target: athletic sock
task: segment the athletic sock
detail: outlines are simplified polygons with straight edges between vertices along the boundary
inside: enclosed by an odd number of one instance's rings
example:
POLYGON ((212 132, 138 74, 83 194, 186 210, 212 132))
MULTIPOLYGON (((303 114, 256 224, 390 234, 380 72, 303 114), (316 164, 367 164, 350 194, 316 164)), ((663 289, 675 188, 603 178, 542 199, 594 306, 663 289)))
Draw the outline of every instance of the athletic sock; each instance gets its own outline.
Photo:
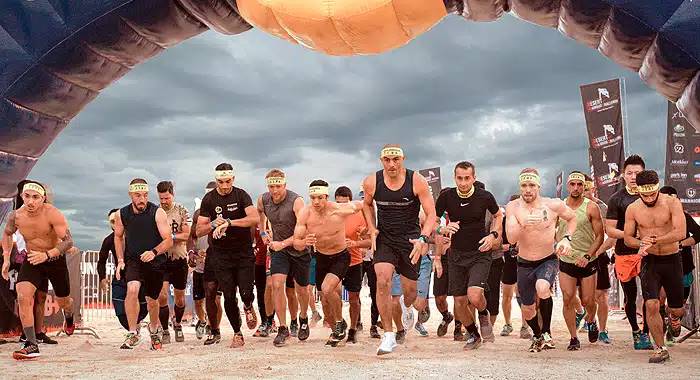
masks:
POLYGON ((67 311, 65 310, 63 311, 65 320, 67 325, 73 325, 74 320, 73 322, 74 316, 72 310, 71 311, 67 311))
POLYGON ((443 320, 447 320, 449 316, 449 311, 445 310, 447 311, 441 311, 442 317, 443 315, 443 320))
POLYGON ((643 310, 643 333, 648 334, 649 332, 648 322, 647 317, 647 312, 646 303, 644 303, 642 308, 643 310))
POLYGON ((29 327, 23 328, 24 333, 27 340, 27 342, 32 343, 30 344, 38 345, 37 339, 36 336, 35 329, 32 325, 32 327, 29 327))
POLYGON ((214 335, 220 335, 220 329, 213 329, 212 327, 211 332, 211 334, 214 335))
POLYGON ((159 319, 162 327, 164 331, 167 331, 169 327, 169 308, 166 304, 166 306, 161 306, 159 310, 159 319))
POLYGON ((533 333, 533 337, 538 338, 542 337, 541 336, 542 332, 540 328, 538 319, 537 315, 531 319, 526 321, 527 323, 530 327, 533 333))
POLYGON ((551 297, 540 301, 540 310, 542 314, 542 332, 551 334, 551 323, 553 308, 553 301, 551 297))
POLYGON ((485 309, 482 311, 478 311, 478 315, 481 316, 488 316, 488 311, 489 310, 485 309))
POLYGON ((466 326, 466 330, 471 334, 477 337, 479 337, 480 336, 477 328, 475 323, 473 323, 468 326, 466 326))
POLYGON ((180 307, 176 305, 174 306, 175 322, 178 324, 180 324, 185 311, 185 307, 180 307))

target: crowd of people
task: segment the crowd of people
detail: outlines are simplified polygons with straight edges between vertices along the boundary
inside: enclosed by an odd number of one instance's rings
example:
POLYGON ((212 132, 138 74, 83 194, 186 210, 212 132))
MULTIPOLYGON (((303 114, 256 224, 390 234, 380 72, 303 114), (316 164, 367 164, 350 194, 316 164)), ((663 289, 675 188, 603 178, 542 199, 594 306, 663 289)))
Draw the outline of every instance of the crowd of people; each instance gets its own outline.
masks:
MULTIPOLYGON (((220 324, 224 311, 234 331, 230 347, 244 347, 243 322, 259 338, 274 336, 273 346, 284 347, 292 336, 301 341, 309 338, 310 328, 320 322, 331 331, 326 344, 333 347, 356 343, 362 329, 360 293, 366 275, 371 297, 370 337, 380 339, 377 355, 389 355, 406 340, 408 330, 427 337, 426 323, 432 314, 429 303, 431 282, 436 307, 441 316, 436 336, 443 338, 454 321, 453 340, 463 341, 465 351, 495 340, 494 324, 501 308, 504 322, 500 336, 513 334, 511 303, 515 295, 523 320, 518 336, 529 341, 529 352, 556 348, 551 329, 554 285, 558 282, 563 295, 563 314, 570 337, 568 351, 582 348, 577 334, 583 327, 590 342, 612 343, 607 328, 611 260, 625 295, 625 310, 636 350, 654 350, 649 361, 657 364, 669 360, 668 341, 680 335, 681 320, 692 280, 692 253, 700 228, 684 210, 672 187, 659 188, 659 178, 637 154, 627 158, 623 166, 624 187, 606 203, 595 197, 596 187, 589 174, 572 170, 566 181, 568 195, 565 200, 542 197, 538 170, 523 168, 518 177, 520 191, 503 207, 478 179, 475 164, 463 160, 454 166, 454 187, 443 188, 435 198, 424 176, 404 167, 405 154, 399 145, 385 145, 380 154, 382 169, 364 178, 357 200, 349 186, 336 187, 332 201, 329 183, 320 179, 310 182, 305 197, 287 188, 287 177, 281 169, 271 169, 265 176, 267 191, 255 200, 244 190, 234 185, 234 167, 226 162, 215 167, 214 180, 207 185, 201 204, 192 214, 175 200, 175 188, 170 180, 157 183, 158 204, 149 201, 150 187, 144 179, 134 178, 127 187, 131 203, 108 213, 113 232, 104 239, 98 266, 103 288, 113 287, 116 317, 128 332, 121 349, 133 349, 142 342, 141 321, 148 316, 147 329, 153 351, 171 342, 170 323, 176 343, 184 341, 182 322, 188 273, 192 271, 196 337, 208 346, 222 341, 220 324), (640 280, 644 302, 642 328, 637 319, 637 276, 640 280), (115 278, 109 282, 104 266, 110 253, 115 256, 115 278), (349 308, 347 319, 343 314, 342 288, 348 292, 349 308), (168 303, 171 284, 174 290, 172 317, 168 303), (316 299, 321 299, 322 313, 316 310, 316 299), (452 313, 446 297, 453 297, 452 313)), ((3 277, 7 278, 11 252, 25 250, 26 256, 18 272, 17 290, 24 345, 12 355, 17 360, 39 358, 39 343, 49 343, 35 312, 50 280, 66 319, 64 330, 70 335, 74 329, 65 256, 73 244, 66 217, 46 200, 46 188, 37 181, 22 181, 17 209, 9 216, 3 237, 3 277)))

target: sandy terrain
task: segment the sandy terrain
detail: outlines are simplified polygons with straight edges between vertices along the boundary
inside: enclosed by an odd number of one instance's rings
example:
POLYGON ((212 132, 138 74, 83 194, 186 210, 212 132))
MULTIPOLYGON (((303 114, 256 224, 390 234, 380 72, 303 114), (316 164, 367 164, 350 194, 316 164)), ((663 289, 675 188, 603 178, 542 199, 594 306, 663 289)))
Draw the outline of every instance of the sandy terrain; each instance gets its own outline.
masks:
MULTIPOLYGON (((323 346, 330 330, 320 327, 313 328, 309 340, 303 343, 293 337, 285 348, 272 347, 272 338, 253 338, 250 331, 245 331, 246 347, 238 350, 228 348, 232 334, 226 318, 222 323, 225 341, 214 347, 205 347, 194 337, 194 327, 185 327, 186 342, 167 345, 161 352, 151 352, 146 342, 134 351, 118 350, 124 336, 116 320, 91 323, 101 332, 102 340, 84 336, 60 337, 58 346, 41 345, 42 359, 31 362, 16 362, 10 357, 17 344, 0 345, 0 364, 3 379, 52 377, 129 379, 134 378, 306 378, 310 379, 361 378, 458 378, 493 379, 636 379, 652 376, 674 379, 700 378, 700 363, 697 359, 700 341, 692 339, 671 348, 672 361, 663 365, 647 364, 649 351, 632 351, 628 324, 618 314, 611 317, 609 329, 614 344, 589 344, 582 334, 582 351, 567 352, 568 337, 561 315, 561 302, 557 299, 553 327, 557 349, 538 353, 528 353, 529 342, 513 336, 503 338, 498 335, 495 343, 486 343, 478 351, 464 352, 461 343, 452 341, 452 327, 446 337, 437 338, 435 333, 439 318, 436 312, 428 323, 431 337, 420 337, 412 332, 394 354, 381 357, 375 355, 379 340, 369 338, 367 327, 359 336, 359 344, 333 348, 323 346)), ((369 311, 366 305, 362 320, 369 321, 369 311)), ((496 333, 501 332, 502 318, 496 322, 496 333)), ((520 326, 520 320, 513 320, 516 331, 520 326)))

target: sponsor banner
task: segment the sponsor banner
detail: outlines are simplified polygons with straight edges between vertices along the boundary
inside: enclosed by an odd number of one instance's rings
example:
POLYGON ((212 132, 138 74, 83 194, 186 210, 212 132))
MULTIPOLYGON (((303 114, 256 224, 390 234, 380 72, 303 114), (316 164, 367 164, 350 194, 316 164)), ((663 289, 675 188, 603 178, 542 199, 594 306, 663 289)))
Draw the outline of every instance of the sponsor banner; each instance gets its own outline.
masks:
POLYGON ((436 168, 422 169, 418 172, 425 177, 429 185, 431 193, 436 201, 442 188, 440 171, 440 167, 434 167, 436 168))
POLYGON ((619 79, 606 81, 580 86, 584 113, 589 139, 589 156, 591 168, 591 175, 595 181, 598 197, 605 202, 622 186, 621 169, 625 159, 624 146, 622 108, 622 102, 619 79))
POLYGON ((678 192, 678 196, 687 212, 694 213, 700 213, 700 136, 687 120, 672 102, 668 102, 667 123, 667 142, 665 170, 665 183, 675 188, 678 192))

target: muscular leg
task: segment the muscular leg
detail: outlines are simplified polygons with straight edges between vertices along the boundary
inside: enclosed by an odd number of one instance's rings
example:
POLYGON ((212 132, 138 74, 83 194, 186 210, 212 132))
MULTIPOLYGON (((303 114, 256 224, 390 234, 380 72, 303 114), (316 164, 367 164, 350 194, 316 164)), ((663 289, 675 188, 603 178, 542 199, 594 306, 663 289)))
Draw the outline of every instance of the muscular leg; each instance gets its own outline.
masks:
POLYGON ((312 313, 317 312, 316 304, 315 299, 315 292, 314 285, 310 285, 307 287, 307 291, 309 296, 309 303, 308 303, 310 310, 311 308, 312 313))
POLYGON ((37 289, 35 294, 34 313, 34 318, 35 332, 40 333, 44 332, 45 303, 47 297, 47 293, 37 289))
POLYGON ((468 307, 468 296, 464 295, 465 296, 454 296, 454 309, 455 319, 461 322, 466 326, 470 326, 473 322, 473 318, 470 314, 468 307))
POLYGON ((361 306, 360 299, 360 292, 349 292, 349 302, 350 326, 352 326, 352 329, 355 329, 358 323, 359 319, 361 306))
POLYGON ((175 307, 174 305, 175 323, 180 326, 185 309, 185 290, 174 289, 174 291, 175 307))
POLYGON ((124 303, 126 313, 129 327, 129 331, 133 332, 137 331, 138 322, 138 318, 140 307, 138 298, 141 285, 139 281, 131 281, 127 283, 127 292, 124 303))
POLYGON ((542 314, 542 333, 551 333, 551 324, 553 304, 552 296, 551 291, 551 285, 548 281, 541 279, 537 279, 536 286, 537 296, 540 300, 539 307, 542 314))
POLYGON ((581 297, 580 300, 582 305, 586 311, 586 316, 585 320, 589 323, 595 322, 597 311, 597 305, 594 298, 597 281, 597 273, 586 278, 581 279, 580 292, 581 297))
MULTIPOLYGON (((400 296, 393 296, 393 294, 391 298, 392 312, 392 320, 396 327, 396 331, 401 331, 405 329, 402 322, 402 309, 400 305, 400 296)), ((384 321, 384 318, 381 319, 384 321)))
MULTIPOLYGON (((310 300, 310 296, 308 286, 300 286, 295 282, 296 298, 298 301, 298 306, 297 311, 300 318, 306 319, 308 315, 308 311, 310 300)), ((298 314, 294 314, 293 319, 296 319, 297 315, 298 314)), ((341 310, 342 308, 342 302, 341 304, 341 310)), ((292 309, 290 306, 290 311, 292 309)))
POLYGON ((576 289, 577 279, 568 275, 567 273, 560 272, 559 277, 560 286, 563 296, 563 314, 567 328, 572 338, 577 337, 576 320, 576 308, 577 300, 576 289))
MULTIPOLYGON (((146 295, 146 300, 147 304, 150 323, 149 324, 149 330, 152 332, 156 332, 159 326, 161 326, 159 316, 159 311, 160 307, 159 303, 158 298, 151 298, 146 295)), ((138 309, 137 314, 138 316, 138 309)))
POLYGON ((334 323, 342 320, 342 301, 340 295, 337 291, 339 289, 341 280, 335 275, 331 273, 328 273, 323 280, 322 285, 322 302, 324 305, 324 310, 327 320, 334 323))
POLYGON ((34 344, 37 344, 35 327, 34 326, 34 300, 36 288, 32 283, 24 281, 16 284, 17 297, 19 306, 19 312, 20 318, 25 335, 28 341, 34 344))
POLYGON ((656 345, 660 347, 665 345, 663 329, 663 322, 661 316, 659 312, 660 301, 656 299, 645 300, 645 302, 647 309, 647 322, 649 325, 649 329, 656 345))
POLYGON ((285 288, 285 292, 287 299, 287 303, 289 310, 291 320, 296 320, 299 310, 299 302, 297 298, 297 293, 295 292, 295 288, 285 288))
POLYGON ((609 295, 607 289, 603 290, 599 290, 595 289, 595 296, 597 307, 597 313, 600 329, 602 331, 607 331, 607 322, 609 310, 608 301, 609 303, 609 295))
POLYGON ((502 283, 502 308, 504 320, 506 325, 512 325, 511 320, 512 301, 514 292, 515 285, 507 285, 502 283))
POLYGON ((206 319, 205 307, 204 306, 205 303, 203 299, 199 299, 194 301, 194 306, 195 312, 199 321, 205 321, 206 319))
POLYGON ((381 262, 382 263, 375 263, 374 267, 377 279, 377 293, 376 298, 378 309, 382 322, 383 328, 385 332, 393 332, 392 311, 391 286, 394 269, 393 264, 381 262))
POLYGON ((447 295, 442 295, 440 296, 435 296, 435 303, 437 308, 439 312, 444 314, 444 313, 448 311, 447 295))
POLYGON ((169 282, 165 281, 164 282, 158 299, 159 303, 159 317, 160 323, 164 331, 168 330, 169 324, 169 313, 168 298, 170 287, 169 282))
POLYGON ((402 293, 404 297, 404 302, 407 307, 411 306, 415 301, 417 297, 417 281, 409 279, 403 276, 400 276, 402 289, 402 293))
POLYGON ((287 275, 283 274, 271 274, 273 293, 275 309, 280 325, 280 327, 287 326, 286 320, 287 308, 286 279, 287 275))
POLYGON ((273 318, 275 308, 274 305, 274 300, 273 293, 272 280, 271 276, 267 276, 266 281, 266 285, 264 295, 264 308, 265 314, 264 314, 268 319, 268 321, 270 324, 274 321, 270 320, 273 318))

